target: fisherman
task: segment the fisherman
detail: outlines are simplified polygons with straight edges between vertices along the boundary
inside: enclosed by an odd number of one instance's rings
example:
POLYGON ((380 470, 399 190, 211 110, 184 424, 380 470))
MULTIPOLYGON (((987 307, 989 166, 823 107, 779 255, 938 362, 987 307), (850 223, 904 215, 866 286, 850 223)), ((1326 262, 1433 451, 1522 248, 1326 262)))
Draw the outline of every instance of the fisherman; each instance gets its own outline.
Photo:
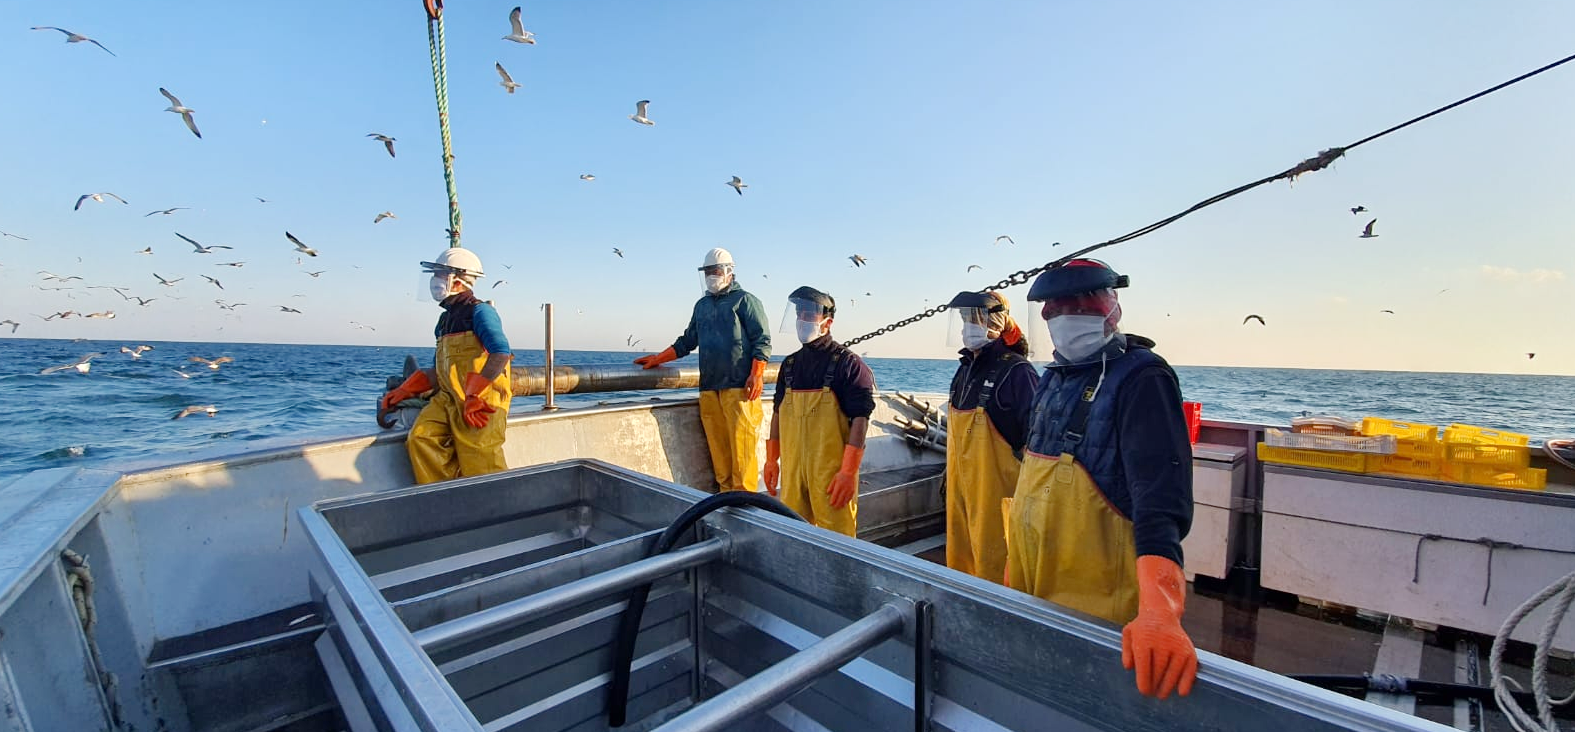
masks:
POLYGON ((473 293, 477 279, 483 276, 482 264, 478 256, 464 248, 450 247, 432 262, 421 262, 422 270, 430 273, 430 295, 444 310, 437 322, 435 368, 415 371, 404 383, 384 394, 380 405, 385 413, 404 400, 432 391, 431 401, 423 408, 408 432, 406 444, 417 483, 423 484, 456 478, 489 474, 507 469, 503 451, 507 418, 512 392, 509 364, 513 357, 496 308, 473 293))
POLYGON ((1027 299, 1044 304, 1041 312, 1055 346, 1054 361, 1046 369, 1036 391, 1023 464, 1008 520, 1008 578, 1010 587, 1122 625, 1122 665, 1135 671, 1138 691, 1164 699, 1172 691, 1189 694, 1197 671, 1196 649, 1181 624, 1186 592, 1181 544, 1193 517, 1190 449, 1178 379, 1166 361, 1153 352, 1154 341, 1118 331, 1122 311, 1115 290, 1127 286, 1129 279, 1096 260, 1076 259, 1042 273, 1032 285, 1027 299))
POLYGON ((726 249, 713 248, 706 255, 700 268, 706 293, 696 302, 687 328, 672 345, 659 354, 638 358, 634 362, 649 370, 699 350, 700 391, 699 400, 700 414, 712 461, 718 491, 756 491, 759 480, 759 431, 763 416, 760 398, 764 384, 764 372, 771 353, 769 326, 761 301, 736 283, 733 258, 726 249))
POLYGON ((836 304, 830 295, 807 286, 796 289, 789 295, 789 314, 802 348, 784 360, 777 377, 764 477, 767 490, 814 525, 855 537, 859 472, 869 420, 874 408, 874 377, 863 359, 830 337, 836 304))
POLYGON ((1024 335, 1010 314, 1005 296, 995 292, 960 292, 948 304, 959 319, 962 345, 960 364, 951 383, 947 425, 946 562, 950 568, 994 582, 1004 582, 1007 549, 1002 504, 1016 489, 1038 373, 1028 359, 1028 346, 1024 335))

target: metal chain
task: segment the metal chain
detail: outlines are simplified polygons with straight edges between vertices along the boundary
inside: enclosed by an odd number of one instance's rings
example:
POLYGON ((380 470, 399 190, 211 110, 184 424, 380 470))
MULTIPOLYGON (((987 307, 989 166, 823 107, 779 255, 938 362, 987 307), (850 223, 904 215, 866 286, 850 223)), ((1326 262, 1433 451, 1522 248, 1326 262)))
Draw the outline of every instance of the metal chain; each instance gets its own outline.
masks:
MULTIPOLYGON (((843 342, 843 346, 850 347, 864 341, 896 330, 919 321, 949 310, 949 305, 943 304, 928 309, 918 314, 882 327, 874 331, 843 342)), ((1001 280, 994 285, 983 289, 981 292, 995 291, 1026 283, 1033 277, 1061 261, 1061 259, 1029 270, 1021 270, 1001 280)))
POLYGON ((462 218, 459 206, 453 166, 453 159, 449 119, 448 94, 446 72, 446 54, 442 8, 442 0, 423 0, 428 17, 429 50, 433 72, 434 86, 438 109, 443 157, 444 179, 448 198, 450 247, 459 247, 462 228, 462 218))

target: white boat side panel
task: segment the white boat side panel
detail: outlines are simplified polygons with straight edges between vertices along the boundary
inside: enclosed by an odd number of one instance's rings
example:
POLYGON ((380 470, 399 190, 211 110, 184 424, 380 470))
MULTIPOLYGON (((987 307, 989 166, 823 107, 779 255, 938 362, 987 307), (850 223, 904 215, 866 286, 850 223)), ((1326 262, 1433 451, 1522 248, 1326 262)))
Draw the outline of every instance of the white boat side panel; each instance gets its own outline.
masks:
POLYGON ((4 612, 20 595, 70 538, 93 518, 112 490, 114 474, 95 470, 55 469, 34 472, 10 484, 7 489, 8 504, 0 514, 0 612, 4 612))
POLYGON ((1228 544, 1230 514, 1228 510, 1200 504, 1194 506, 1191 529, 1182 542, 1184 569, 1189 580, 1196 575, 1218 578, 1224 578, 1229 571, 1228 544))
POLYGON ((85 680, 97 678, 75 606, 67 590, 64 572, 58 563, 51 563, 0 618, 0 651, 13 671, 19 698, 31 701, 27 707, 30 725, 39 730, 110 730, 107 708, 99 686, 85 680))

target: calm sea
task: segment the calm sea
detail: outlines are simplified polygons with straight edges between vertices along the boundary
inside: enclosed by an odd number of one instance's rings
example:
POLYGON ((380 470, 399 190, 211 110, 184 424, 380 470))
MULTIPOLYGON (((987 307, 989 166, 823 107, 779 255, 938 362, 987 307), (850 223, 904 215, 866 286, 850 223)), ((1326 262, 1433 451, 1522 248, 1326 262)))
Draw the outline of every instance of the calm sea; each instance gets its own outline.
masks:
MULTIPOLYGON (((0 375, 0 400, 10 415, 0 422, 0 476, 56 466, 112 467, 119 461, 171 456, 183 452, 250 449, 256 442, 281 438, 346 436, 374 432, 373 413, 387 376, 398 373, 407 352, 429 365, 432 349, 158 342, 138 360, 119 352, 122 342, 4 339, 6 375, 0 375), (102 351, 87 375, 71 371, 39 376, 38 370, 102 351), (182 407, 199 404, 218 406, 218 416, 170 420, 182 407), (216 371, 188 360, 191 356, 234 358, 216 371)), ((1575 436, 1575 377, 1198 367, 1178 367, 1185 397, 1204 404, 1204 418, 1280 425, 1304 411, 1370 416, 1439 424, 1461 422, 1528 433, 1539 439, 1575 436)), ((881 389, 944 393, 957 362, 945 360, 870 359, 881 389)), ((563 351, 556 357, 561 364, 629 363, 635 353, 563 351)), ((646 392, 560 396, 565 405, 653 395, 646 392)), ((542 351, 517 351, 517 364, 541 365, 542 351)), ((540 408, 540 397, 515 399, 514 411, 540 408)))

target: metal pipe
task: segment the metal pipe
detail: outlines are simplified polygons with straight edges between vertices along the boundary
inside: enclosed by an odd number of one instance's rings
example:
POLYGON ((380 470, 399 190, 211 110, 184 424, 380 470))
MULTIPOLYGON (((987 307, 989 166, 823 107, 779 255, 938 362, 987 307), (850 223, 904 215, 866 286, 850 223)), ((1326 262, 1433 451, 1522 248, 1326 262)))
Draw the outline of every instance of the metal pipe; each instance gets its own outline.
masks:
MULTIPOLYGON (((700 380, 698 367, 661 367, 647 370, 635 365, 608 364, 580 365, 555 365, 551 367, 550 380, 548 368, 528 366, 511 368, 513 396, 545 395, 549 387, 556 393, 590 393, 663 389, 693 389, 699 386, 700 380)), ((775 383, 780 363, 769 363, 764 374, 765 384, 775 383)))
POLYGON ((934 610, 933 604, 927 600, 920 600, 915 607, 914 669, 914 732, 930 732, 930 723, 933 707, 932 685, 934 671, 932 645, 934 610))
POLYGON ((710 732, 728 729, 749 716, 769 709, 800 692, 818 678, 838 669, 864 652, 902 630, 905 612, 892 605, 884 604, 874 612, 803 650, 781 661, 657 728, 657 732, 710 732))
POLYGON ((545 378, 545 401, 543 411, 551 411, 557 408, 554 403, 555 395, 554 372, 554 350, 553 307, 552 303, 545 303, 544 307, 545 319, 545 364, 544 368, 545 378))
POLYGON ((653 581, 669 574, 713 561, 721 557, 726 550, 725 540, 714 538, 691 546, 593 575, 487 609, 428 627, 414 633, 415 640, 428 653, 439 651, 488 633, 500 631, 528 621, 534 618, 653 581))

